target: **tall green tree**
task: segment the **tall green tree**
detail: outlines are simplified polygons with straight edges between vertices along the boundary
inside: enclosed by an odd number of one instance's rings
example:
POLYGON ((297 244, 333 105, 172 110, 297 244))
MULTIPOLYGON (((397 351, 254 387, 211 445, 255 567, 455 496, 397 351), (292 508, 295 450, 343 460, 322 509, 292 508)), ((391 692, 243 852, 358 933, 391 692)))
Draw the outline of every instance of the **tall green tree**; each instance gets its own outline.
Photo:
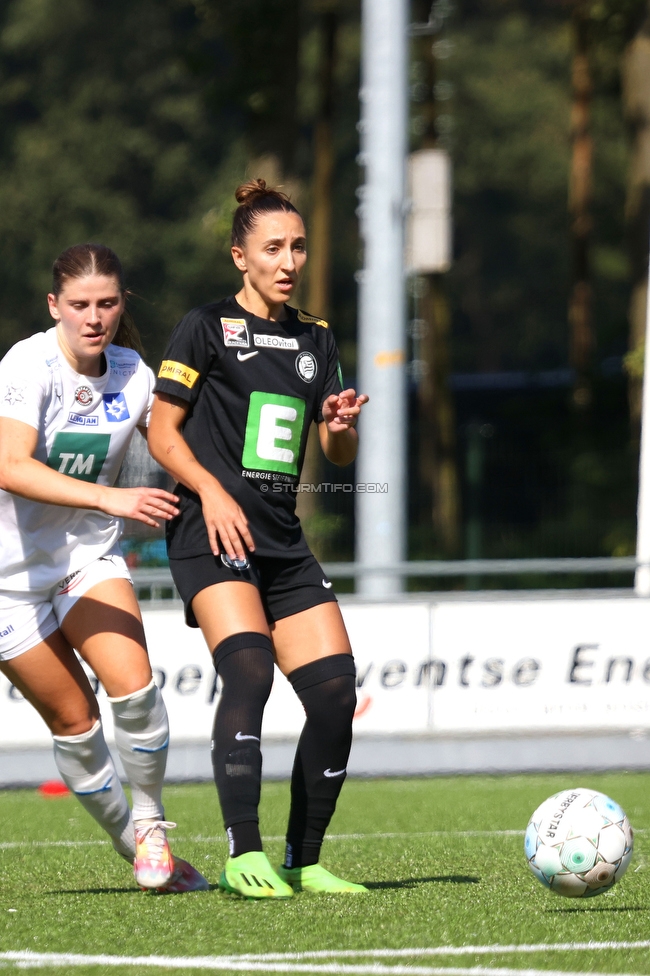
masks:
POLYGON ((643 382, 643 358, 645 343, 648 276, 648 243, 650 232, 650 5, 648 5, 638 31, 625 50, 623 65, 623 102, 632 142, 632 157, 629 170, 626 212, 628 225, 632 287, 629 310, 630 332, 630 351, 626 359, 630 379, 629 388, 630 410, 635 432, 638 436, 640 423, 643 382))
POLYGON ((228 253, 227 236, 235 184, 244 177, 250 154, 267 147, 289 156, 295 151, 297 50, 295 19, 278 0, 221 3, 215 19, 212 6, 188 0, 142 0, 136 4, 118 0, 106 5, 92 0, 9 0, 0 13, 0 339, 2 347, 48 324, 44 303, 51 262, 61 249, 80 240, 99 239, 116 248, 127 268, 136 317, 152 361, 159 356, 171 326, 188 307, 229 289, 235 282, 228 253))
MULTIPOLYGON (((567 6, 549 2, 486 2, 463 5, 450 35, 456 47, 447 64, 456 90, 450 112, 455 123, 454 144, 456 262, 452 272, 455 340, 453 357, 457 371, 559 367, 568 364, 567 301, 571 276, 567 206, 570 153, 570 92, 571 32, 567 6)), ((598 346, 596 358, 625 351, 627 286, 624 211, 627 150, 616 71, 620 60, 596 44, 591 129, 595 147, 592 210, 594 225, 591 253, 591 274, 594 291, 594 329, 598 346)))

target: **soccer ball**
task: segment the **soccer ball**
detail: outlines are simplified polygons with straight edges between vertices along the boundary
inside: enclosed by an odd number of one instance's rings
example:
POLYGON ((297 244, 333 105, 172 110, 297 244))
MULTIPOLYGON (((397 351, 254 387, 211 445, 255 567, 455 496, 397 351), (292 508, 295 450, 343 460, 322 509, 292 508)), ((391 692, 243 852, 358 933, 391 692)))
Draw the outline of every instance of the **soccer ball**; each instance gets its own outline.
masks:
POLYGON ((633 831, 622 808, 606 795, 589 789, 578 788, 557 793, 542 803, 532 815, 525 834, 525 852, 529 867, 543 885, 558 894, 569 897, 588 897, 601 894, 610 889, 624 874, 632 857, 633 847, 633 831))

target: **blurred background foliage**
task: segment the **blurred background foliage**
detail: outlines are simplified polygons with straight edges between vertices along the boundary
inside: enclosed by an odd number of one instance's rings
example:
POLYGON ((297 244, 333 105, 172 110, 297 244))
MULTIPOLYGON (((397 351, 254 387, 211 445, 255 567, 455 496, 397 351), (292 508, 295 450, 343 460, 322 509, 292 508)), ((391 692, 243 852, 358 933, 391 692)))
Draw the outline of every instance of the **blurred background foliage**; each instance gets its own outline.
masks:
MULTIPOLYGON (((415 44, 411 67, 411 147, 426 145, 423 107, 435 103, 435 144, 451 152, 454 176, 454 265, 435 285, 449 320, 444 385, 422 395, 427 376, 411 371, 410 492, 411 557, 622 554, 634 551, 639 343, 629 324, 629 307, 640 258, 628 183, 637 122, 626 109, 622 79, 631 44, 646 36, 647 0, 442 0, 436 0, 439 26, 430 39, 436 83, 430 84, 415 44), (574 274, 569 197, 577 23, 583 27, 590 88, 589 135, 593 145, 588 232, 591 346, 585 372, 588 394, 578 404, 568 308, 574 274), (435 512, 437 485, 423 464, 427 430, 446 401, 456 498, 453 532, 442 531, 435 512)), ((101 240, 116 249, 127 270, 132 306, 152 367, 156 368, 172 326, 188 308, 236 290, 237 279, 228 254, 234 186, 246 176, 264 176, 285 186, 314 227, 312 277, 302 284, 299 304, 333 321, 346 379, 355 379, 356 272, 362 265, 355 210, 363 175, 357 164, 360 15, 359 0, 113 0, 4 0, 0 5, 0 354, 18 339, 49 326, 45 303, 53 258, 78 240, 101 240), (321 222, 324 185, 329 209, 321 222)), ((352 496, 327 493, 304 515, 322 558, 352 557, 352 496)), ((329 482, 351 481, 353 476, 314 462, 309 472, 329 482)), ((413 0, 413 21, 425 20, 431 3, 413 0)), ((419 282, 411 282, 411 311, 414 315, 419 282)))

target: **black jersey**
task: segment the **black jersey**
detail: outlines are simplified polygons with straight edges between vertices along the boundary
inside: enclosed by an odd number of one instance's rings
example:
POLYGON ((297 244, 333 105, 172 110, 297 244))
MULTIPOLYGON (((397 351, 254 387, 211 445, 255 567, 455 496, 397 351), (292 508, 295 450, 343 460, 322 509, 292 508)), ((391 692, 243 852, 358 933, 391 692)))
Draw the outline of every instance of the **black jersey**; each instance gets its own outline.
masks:
MULTIPOLYGON (((295 492, 291 489, 298 483, 310 425, 323 419, 321 410, 324 399, 342 390, 337 348, 327 322, 285 305, 287 317, 282 323, 259 318, 244 310, 233 297, 191 310, 173 330, 154 390, 181 398, 190 404, 182 434, 199 462, 214 475, 245 511, 258 555, 299 555, 309 551, 295 512, 295 492)), ((198 495, 178 485, 180 515, 167 524, 168 553, 176 559, 211 552, 198 495)))

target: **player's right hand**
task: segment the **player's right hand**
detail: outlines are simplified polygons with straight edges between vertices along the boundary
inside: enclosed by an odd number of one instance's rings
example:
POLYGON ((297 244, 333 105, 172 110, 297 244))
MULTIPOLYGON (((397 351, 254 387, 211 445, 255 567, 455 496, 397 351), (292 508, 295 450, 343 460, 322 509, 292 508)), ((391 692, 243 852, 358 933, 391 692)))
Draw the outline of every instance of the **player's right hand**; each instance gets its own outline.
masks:
POLYGON ((246 560, 246 550, 253 552, 255 548, 248 526, 248 521, 243 511, 233 497, 222 488, 215 480, 208 489, 204 489, 200 493, 203 514, 213 555, 218 556, 223 550, 230 559, 246 560))
POLYGON ((159 528, 160 524, 157 519, 168 521, 180 513, 176 506, 179 501, 178 497, 162 489, 142 487, 134 488, 105 488, 100 507, 102 511, 110 515, 123 518, 128 518, 142 522, 153 527, 159 528))

